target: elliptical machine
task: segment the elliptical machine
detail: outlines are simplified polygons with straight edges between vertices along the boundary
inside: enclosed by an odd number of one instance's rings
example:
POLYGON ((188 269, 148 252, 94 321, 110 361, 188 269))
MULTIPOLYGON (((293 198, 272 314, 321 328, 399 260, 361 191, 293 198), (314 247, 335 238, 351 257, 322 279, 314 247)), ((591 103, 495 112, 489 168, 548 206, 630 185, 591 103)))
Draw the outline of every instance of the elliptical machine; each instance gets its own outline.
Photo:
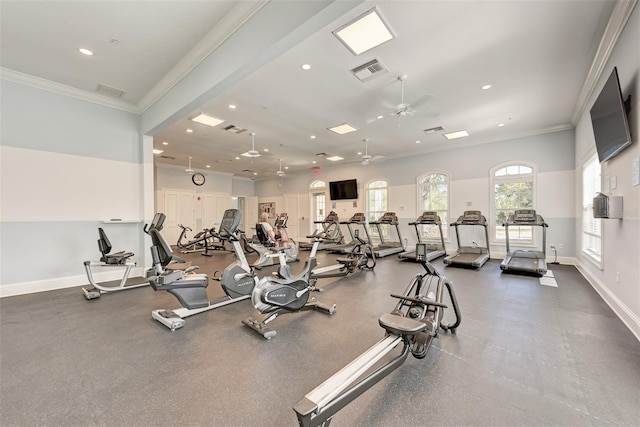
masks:
POLYGON ((281 314, 314 309, 330 315, 336 311, 336 304, 328 305, 319 302, 314 298, 309 299, 311 292, 318 291, 310 277, 312 269, 317 265, 316 256, 319 240, 316 240, 302 271, 297 276, 291 273, 290 266, 285 263, 283 254, 279 252, 280 263, 279 276, 266 276, 261 279, 253 290, 251 298, 255 309, 264 316, 258 319, 250 317, 241 322, 267 339, 271 339, 277 332, 267 325, 274 320, 281 314))
POLYGON ((427 251, 425 243, 418 243, 416 247, 416 259, 425 267, 426 273, 414 277, 402 295, 390 294, 399 301, 392 312, 383 314, 378 320, 379 324, 385 331, 385 337, 300 400, 294 407, 300 427, 328 426, 336 413, 397 368, 402 365, 410 353, 419 360, 425 357, 433 341, 441 330, 455 333, 461 321, 461 317, 451 282, 439 274, 427 260, 427 251), (443 302, 445 288, 448 292, 449 298, 456 319, 451 323, 443 323, 444 311, 448 306, 443 302), (391 359, 385 357, 402 342, 402 353, 391 359), (436 290, 430 290, 434 281, 436 290), (384 359, 384 363, 379 362, 384 359))
POLYGON ((236 209, 227 209, 220 225, 220 236, 230 241, 234 247, 238 260, 225 268, 219 280, 226 295, 216 300, 209 301, 206 289, 209 283, 209 277, 205 274, 188 275, 199 267, 190 267, 184 271, 166 269, 165 260, 171 255, 171 249, 158 230, 150 230, 154 246, 151 249, 156 271, 156 276, 150 278, 150 284, 155 291, 165 290, 174 295, 181 303, 183 307, 172 310, 152 310, 152 318, 158 321, 173 331, 184 326, 185 322, 184 318, 250 298, 257 281, 257 279, 248 263, 240 245, 237 235, 242 213, 236 209))

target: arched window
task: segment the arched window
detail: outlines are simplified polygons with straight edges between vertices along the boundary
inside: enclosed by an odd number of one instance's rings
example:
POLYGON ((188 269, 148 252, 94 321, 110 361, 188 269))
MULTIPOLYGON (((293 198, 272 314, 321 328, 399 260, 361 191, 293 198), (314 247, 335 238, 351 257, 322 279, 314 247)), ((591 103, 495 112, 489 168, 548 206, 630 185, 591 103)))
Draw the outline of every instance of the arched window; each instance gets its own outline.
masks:
MULTIPOLYGON (((417 182, 418 198, 417 203, 419 216, 426 211, 436 211, 441 219, 444 239, 448 239, 449 223, 449 174, 433 172, 423 174, 417 178, 417 182)), ((421 232, 425 234, 421 238, 440 241, 440 236, 437 227, 430 226, 421 228, 421 232)))
MULTIPOLYGON (((535 169, 534 165, 523 162, 501 164, 491 169, 491 195, 492 205, 490 227, 493 243, 505 243, 505 230, 503 225, 508 216, 518 209, 535 209, 534 203, 535 197, 535 169)), ((518 244, 533 244, 533 230, 531 226, 509 227, 509 241, 518 244)))
POLYGON ((322 224, 315 224, 314 221, 323 221, 327 213, 326 210, 326 183, 321 180, 315 180, 309 185, 312 219, 312 230, 322 230, 322 224))
MULTIPOLYGON (((366 184, 366 216, 368 221, 377 221, 388 209, 388 184, 386 180, 380 179, 376 179, 366 184)), ((372 237, 378 237, 378 231, 376 226, 370 226, 369 229, 372 237)), ((387 225, 381 227, 385 236, 388 234, 387 225)))

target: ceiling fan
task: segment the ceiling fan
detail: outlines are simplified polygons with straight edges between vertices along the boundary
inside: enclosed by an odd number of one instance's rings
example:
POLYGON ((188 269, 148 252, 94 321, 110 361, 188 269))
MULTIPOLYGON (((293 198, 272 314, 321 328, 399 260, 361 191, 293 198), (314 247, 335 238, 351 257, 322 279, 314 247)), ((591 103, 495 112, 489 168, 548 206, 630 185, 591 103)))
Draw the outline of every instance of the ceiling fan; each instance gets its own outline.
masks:
MULTIPOLYGON (((400 124, 399 118, 408 116, 412 116, 416 113, 423 112, 415 109, 434 99, 432 95, 426 95, 419 99, 413 104, 405 103, 405 82, 409 76, 406 74, 402 74, 397 77, 397 79, 401 84, 401 96, 400 103, 392 106, 393 112, 388 115, 398 117, 398 127, 400 124)), ((384 116, 379 116, 378 119, 383 117, 384 116)), ((369 122, 375 121, 374 119, 369 122)), ((435 111, 429 111, 433 113, 435 111)))
POLYGON ((362 165, 367 166, 368 166, 371 161, 381 160, 384 156, 381 155, 373 156, 368 153, 368 143, 369 139, 365 138, 363 141, 365 142, 365 152, 363 156, 361 157, 362 161, 362 165))
POLYGON ((192 163, 191 165, 192 160, 192 156, 188 156, 188 166, 185 170, 185 173, 189 173, 191 174, 195 172, 193 168, 192 170, 192 163))
POLYGON ((257 135, 253 132, 250 134, 252 138, 252 149, 246 152, 241 154, 243 156, 253 158, 260 157, 260 153, 259 152, 255 150, 255 135, 257 135))

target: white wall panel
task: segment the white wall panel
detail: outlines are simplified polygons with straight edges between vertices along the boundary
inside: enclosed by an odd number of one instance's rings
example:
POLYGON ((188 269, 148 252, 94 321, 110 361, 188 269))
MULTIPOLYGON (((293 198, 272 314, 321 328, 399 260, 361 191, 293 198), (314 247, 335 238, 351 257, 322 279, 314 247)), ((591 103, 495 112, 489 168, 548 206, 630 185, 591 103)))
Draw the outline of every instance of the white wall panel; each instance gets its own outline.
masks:
POLYGON ((2 221, 80 221, 101 220, 114 218, 142 220, 142 168, 141 164, 49 152, 5 146, 0 146, 1 184, 2 198, 1 215, 2 221))

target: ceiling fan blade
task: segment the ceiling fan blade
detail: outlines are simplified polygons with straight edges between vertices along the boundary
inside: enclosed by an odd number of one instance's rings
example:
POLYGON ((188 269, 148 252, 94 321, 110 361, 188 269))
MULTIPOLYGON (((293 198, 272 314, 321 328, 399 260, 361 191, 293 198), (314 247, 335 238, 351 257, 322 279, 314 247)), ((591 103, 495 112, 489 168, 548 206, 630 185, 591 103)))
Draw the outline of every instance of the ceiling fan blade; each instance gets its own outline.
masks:
POLYGON ((429 94, 425 94, 410 104, 412 108, 417 109, 421 106, 427 104, 427 103, 431 104, 435 101, 435 97, 433 95, 429 94))

